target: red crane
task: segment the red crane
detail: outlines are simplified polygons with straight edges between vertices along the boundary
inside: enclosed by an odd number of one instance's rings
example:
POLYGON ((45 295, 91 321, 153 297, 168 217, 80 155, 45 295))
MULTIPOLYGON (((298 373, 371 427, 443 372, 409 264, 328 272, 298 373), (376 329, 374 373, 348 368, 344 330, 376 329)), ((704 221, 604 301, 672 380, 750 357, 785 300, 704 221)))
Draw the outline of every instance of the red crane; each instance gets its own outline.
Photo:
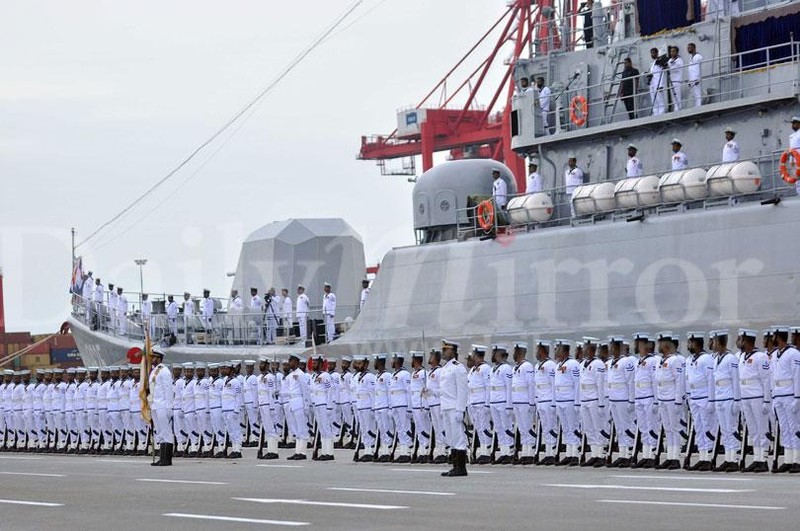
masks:
MULTIPOLYGON (((515 63, 526 50, 530 54, 535 42, 538 53, 547 53, 549 46, 560 48, 559 38, 552 22, 555 0, 540 0, 534 7, 532 0, 512 0, 503 14, 412 110, 400 112, 400 127, 388 135, 362 136, 359 160, 377 160, 385 174, 385 160, 411 158, 411 163, 405 167, 413 171, 413 156, 422 155, 423 172, 433 167, 433 153, 449 150, 451 158, 491 158, 505 163, 515 175, 518 189, 525 190, 525 161, 511 149, 511 107, 510 102, 515 90, 515 81, 512 75, 515 63), (502 80, 485 108, 477 108, 476 97, 502 48, 513 42, 513 54, 506 63, 502 80), (458 86, 449 96, 444 93, 451 77, 499 27, 500 33, 489 55, 458 86), (464 105, 453 108, 447 108, 455 97, 468 91, 464 105), (430 100, 439 90, 443 95, 440 105, 432 105, 430 100), (498 111, 494 109, 502 96, 504 107, 498 111)), ((567 0, 569 5, 575 0, 567 0)))

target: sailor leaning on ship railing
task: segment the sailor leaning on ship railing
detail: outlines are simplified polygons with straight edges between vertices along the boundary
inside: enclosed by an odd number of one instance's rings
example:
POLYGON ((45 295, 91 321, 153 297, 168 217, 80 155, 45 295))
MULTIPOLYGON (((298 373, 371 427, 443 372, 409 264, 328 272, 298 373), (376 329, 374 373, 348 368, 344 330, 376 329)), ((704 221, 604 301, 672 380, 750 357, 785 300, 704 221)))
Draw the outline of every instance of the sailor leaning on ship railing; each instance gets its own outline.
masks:
POLYGON ((241 459, 243 446, 256 447, 258 459, 278 459, 280 448, 290 448, 289 460, 306 460, 309 447, 316 461, 334 460, 334 448, 352 448, 356 462, 453 464, 447 476, 467 475, 466 465, 520 465, 679 469, 698 471, 800 473, 800 327, 775 326, 761 333, 748 329, 688 333, 683 342, 688 354, 678 352, 682 339, 670 332, 598 338, 535 340, 530 361, 528 343, 472 345, 464 363, 458 361, 460 344, 443 339, 441 348, 423 352, 346 356, 338 361, 318 354, 303 362, 294 354, 284 361, 261 358, 256 372, 255 361, 166 365, 160 352, 154 351, 148 385, 152 428, 143 421, 139 366, 45 370, 33 380, 30 371, 5 371, 0 389, 0 440, 4 451, 142 455, 157 447, 159 465, 171 465, 173 456, 241 459))

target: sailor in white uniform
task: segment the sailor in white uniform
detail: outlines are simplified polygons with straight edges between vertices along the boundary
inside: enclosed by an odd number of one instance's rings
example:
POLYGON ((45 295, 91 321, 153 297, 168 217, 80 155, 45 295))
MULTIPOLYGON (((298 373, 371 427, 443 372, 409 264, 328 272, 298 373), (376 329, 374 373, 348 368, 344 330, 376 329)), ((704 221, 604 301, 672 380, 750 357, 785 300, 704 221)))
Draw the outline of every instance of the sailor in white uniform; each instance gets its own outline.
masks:
POLYGON ((493 189, 493 198, 495 205, 498 210, 505 210, 508 200, 508 191, 507 184, 501 176, 499 169, 492 169, 493 189))
POLYGON ((428 364, 429 368, 427 372, 425 393, 424 395, 431 417, 431 421, 434 438, 434 447, 432 453, 434 464, 442 464, 447 462, 447 458, 446 451, 448 447, 447 439, 444 431, 445 427, 440 408, 439 385, 441 373, 441 352, 433 348, 429 353, 428 364))
POLYGON ((702 471, 710 471, 712 467, 710 455, 715 441, 718 428, 714 403, 711 399, 714 389, 714 357, 704 350, 704 334, 700 332, 689 332, 687 339, 688 350, 691 356, 686 362, 686 389, 694 430, 694 438, 699 454, 699 461, 688 468, 689 470, 702 471))
POLYGON ((301 342, 305 343, 308 338, 308 332, 307 328, 308 320, 308 314, 310 306, 309 298, 305 293, 305 289, 303 285, 298 285, 297 289, 296 312, 296 318, 298 322, 299 332, 301 342))
POLYGON ((671 167, 673 171, 687 169, 689 166, 688 158, 682 150, 682 145, 681 141, 676 138, 671 141, 672 146, 671 167))
POLYGON ((258 289, 255 287, 251 287, 250 290, 251 297, 249 305, 249 312, 247 317, 248 329, 248 339, 249 337, 249 330, 254 329, 256 334, 258 346, 262 344, 263 334, 263 303, 262 299, 258 294, 258 289))
MULTIPOLYGON (((184 297, 183 308, 184 330, 187 342, 189 342, 194 328, 195 304, 188 292, 185 292, 183 296, 184 297)), ((177 317, 178 303, 173 301, 170 295, 168 298, 169 304, 167 308, 167 313, 170 327, 170 331, 173 335, 177 335, 177 317), (175 319, 173 322, 170 318, 171 314, 170 307, 172 307, 175 315, 175 319)))
POLYGON ((195 376, 195 367, 194 363, 183 363, 183 378, 185 382, 183 387, 181 399, 184 429, 187 434, 189 444, 186 453, 186 457, 198 457, 200 450, 200 429, 198 425, 195 392, 197 385, 197 379, 195 376))
POLYGON ((362 288, 360 296, 360 304, 359 309, 362 310, 365 303, 369 295, 370 289, 370 283, 368 279, 362 279, 362 288))
POLYGON ((671 46, 669 50, 670 57, 668 61, 668 65, 671 88, 672 102, 674 111, 680 111, 682 107, 682 90, 684 63, 683 59, 679 56, 679 48, 676 46, 671 46))
POLYGON ((332 291, 331 284, 326 282, 324 285, 324 293, 322 307, 324 321, 325 325, 326 341, 328 343, 332 342, 335 337, 335 331, 336 296, 332 291))
POLYGON ((726 142, 722 151, 722 162, 725 163, 739 161, 740 149, 738 142, 734 138, 737 132, 730 127, 726 127, 724 134, 725 133, 726 142))
POLYGON ((389 401, 391 373, 386 370, 386 364, 387 354, 383 353, 379 353, 374 356, 374 368, 376 373, 375 394, 373 410, 377 425, 379 448, 377 462, 389 462, 391 458, 390 455, 394 437, 392 430, 392 423, 390 413, 390 399, 389 401))
POLYGON ((106 306, 109 322, 109 331, 116 332, 118 325, 117 315, 118 305, 118 295, 114 288, 114 284, 110 283, 108 285, 108 290, 106 302, 106 306))
POLYGON ((225 378, 221 394, 221 407, 227 433, 231 443, 231 451, 227 457, 233 459, 241 458, 242 432, 241 416, 242 414, 242 382, 237 376, 234 363, 228 363, 225 372, 225 378))
POLYGON ((188 434, 184 425, 183 402, 183 389, 186 382, 183 376, 183 365, 178 363, 172 365, 173 387, 173 412, 172 410, 173 431, 175 439, 175 457, 183 457, 184 453, 183 451, 188 439, 188 434))
POLYGON ((728 335, 728 330, 717 330, 711 332, 712 348, 715 354, 714 367, 714 394, 713 398, 720 430, 721 442, 725 450, 724 461, 716 467, 714 471, 738 471, 739 467, 737 455, 740 447, 739 420, 741 409, 741 394, 739 376, 739 358, 727 349, 728 335))
POLYGON ((649 88, 652 105, 652 115, 656 116, 665 114, 666 106, 667 72, 659 63, 659 53, 657 48, 652 48, 650 52, 653 60, 649 72, 650 79, 649 88))
POLYGON ((492 438, 489 407, 490 401, 491 370, 484 360, 487 347, 482 345, 472 345, 471 359, 473 364, 468 373, 468 386, 469 392, 468 407, 469 415, 479 443, 475 453, 476 457, 476 464, 487 464, 491 463, 492 438))
POLYGON ((580 443, 579 420, 580 402, 579 391, 581 366, 578 361, 570 357, 571 341, 564 339, 556 339, 554 343, 556 363, 554 380, 556 412, 562 432, 562 438, 566 446, 565 456, 557 464, 561 466, 575 466, 579 464, 578 450, 580 443))
POLYGON ((702 104, 702 66, 703 56, 697 52, 695 43, 689 43, 687 46, 687 52, 689 55, 689 62, 687 70, 689 90, 693 101, 694 107, 700 107, 702 104))
POLYGON ((535 389, 536 411, 539 421, 539 440, 545 440, 545 457, 537 464, 547 466, 556 465, 555 451, 556 453, 557 436, 556 391, 555 386, 556 364, 550 357, 551 342, 540 340, 536 342, 536 354, 537 362, 535 366, 534 381, 535 389))
POLYGON ((229 339, 229 344, 236 344, 243 336, 242 332, 244 305, 242 298, 238 295, 238 290, 232 290, 227 309, 230 329, 232 335, 229 339))
POLYGON ((465 366, 457 361, 459 344, 453 341, 442 340, 442 357, 446 362, 441 371, 439 392, 441 403, 441 410, 448 442, 451 449, 452 467, 448 472, 443 472, 441 476, 450 477, 467 476, 467 439, 464 424, 464 417, 468 401, 467 372, 465 366))
POLYGON ((124 295, 122 287, 118 287, 117 290, 116 319, 120 335, 126 335, 127 331, 127 317, 128 305, 126 296, 124 295))
POLYGON ((656 396, 658 401, 661 424, 665 432, 666 450, 666 459, 661 461, 655 468, 672 470, 681 468, 679 459, 682 442, 680 419, 681 419, 684 406, 685 388, 686 379, 685 374, 685 359, 676 352, 677 340, 674 340, 672 332, 660 332, 657 338, 659 351, 662 357, 661 362, 655 370, 656 396))
POLYGON ((637 156, 638 148, 633 144, 629 144, 627 147, 628 159, 626 166, 626 177, 629 178, 642 177, 643 167, 641 160, 637 156))
POLYGON ((280 315, 284 332, 284 336, 287 337, 292 334, 292 317, 293 305, 291 297, 289 295, 289 290, 282 287, 281 292, 282 298, 281 302, 280 315))
POLYGON ((415 440, 417 449, 411 463, 428 463, 431 439, 431 421, 425 397, 425 392, 427 384, 427 373, 423 366, 424 360, 424 351, 411 351, 412 369, 409 387, 411 408, 415 427, 415 440))
POLYGON ((311 405, 313 407, 315 424, 321 441, 321 447, 317 460, 322 461, 334 460, 333 453, 333 447, 334 437, 332 419, 334 401, 333 396, 333 388, 331 376, 324 365, 326 361, 323 355, 313 355, 311 359, 312 369, 309 386, 311 405))
POLYGON ((376 426, 374 412, 374 403, 376 378, 374 374, 369 371, 369 363, 366 355, 355 355, 352 360, 356 372, 353 377, 356 401, 356 413, 358 417, 358 426, 360 443, 364 445, 364 450, 359 460, 361 462, 371 462, 374 458, 374 448, 376 441, 376 426))
POLYGON ((539 107, 540 115, 542 120, 544 135, 550 135, 549 118, 551 99, 551 91, 549 87, 545 86, 545 81, 543 77, 537 77, 536 82, 536 88, 538 89, 539 107))
POLYGON ((490 411, 498 446, 497 454, 494 461, 495 464, 511 464, 513 460, 514 435, 513 426, 513 415, 512 388, 513 368, 507 363, 508 351, 507 345, 495 344, 492 348, 492 358, 493 366, 491 370, 489 399, 490 405, 490 411))
POLYGON ((245 375, 243 387, 244 404, 247 417, 247 428, 250 439, 253 443, 259 439, 262 425, 259 418, 259 379, 254 372, 255 364, 255 360, 245 360, 245 375))
POLYGON ((305 408, 310 406, 309 385, 309 377, 299 368, 300 360, 296 354, 290 354, 289 359, 289 373, 284 379, 286 387, 287 403, 286 411, 289 430, 296 440, 295 453, 287 460, 305 460, 309 434, 308 422, 305 408))
POLYGON ((514 415, 515 427, 519 435, 521 447, 518 463, 524 465, 533 464, 533 447, 535 443, 534 418, 535 395, 534 372, 534 366, 526 359, 527 353, 527 344, 519 342, 514 345, 514 360, 516 364, 512 373, 512 400, 514 415))
POLYGON ((591 466, 600 467, 605 465, 605 447, 607 440, 605 407, 607 398, 605 392, 606 366, 604 361, 596 357, 597 348, 599 344, 599 339, 591 337, 583 337, 584 346, 583 350, 584 356, 580 372, 580 401, 581 423, 587 441, 591 450, 591 458, 585 460, 580 466, 591 466))
POLYGON ((155 340, 155 319, 152 313, 152 302, 148 298, 148 294, 142 294, 141 312, 142 324, 149 332, 151 339, 155 340))
POLYGON ((766 456, 769 444, 767 437, 769 430, 769 422, 772 411, 772 376, 769 357, 766 352, 758 350, 755 346, 757 332, 749 329, 740 329, 738 337, 741 350, 739 356, 739 371, 742 411, 747 430, 748 438, 753 448, 753 462, 742 471, 747 472, 768 472, 769 468, 766 462, 766 456))
POLYGON ((201 302, 201 313, 202 323, 205 329, 206 333, 210 333, 212 331, 214 310, 214 300, 210 296, 210 290, 204 288, 203 293, 203 298, 201 302))
POLYGON ((609 344, 610 358, 607 364, 608 369, 606 383, 610 412, 616 430, 620 456, 613 462, 608 466, 624 468, 631 466, 631 460, 635 439, 635 372, 637 360, 632 356, 625 356, 622 351, 622 346, 625 339, 621 336, 612 336, 608 338, 609 344))
MULTIPOLYGON (((225 456, 225 446, 226 434, 224 418, 222 414, 222 392, 225 381, 224 369, 221 369, 221 364, 215 363, 209 363, 208 367, 210 383, 208 393, 209 408, 211 428, 215 438, 216 445, 220 450, 212 456, 216 458, 221 458, 225 456)), ((212 454, 214 445, 212 444, 212 454)))
POLYGON ((172 376, 168 367, 163 364, 163 354, 154 349, 151 354, 153 368, 149 376, 149 386, 152 399, 151 411, 154 428, 154 435, 155 443, 159 445, 160 458, 152 466, 172 466, 173 437, 171 423, 174 394, 172 376))
POLYGON ((543 189, 543 179, 541 175, 538 171, 538 159, 531 158, 528 165, 529 171, 526 187, 526 194, 540 193, 543 189))
POLYGON ((389 394, 390 416, 397 444, 394 461, 398 463, 407 463, 411 462, 410 449, 412 444, 410 388, 411 374, 404 368, 404 355, 400 353, 394 353, 392 357, 392 364, 393 372, 389 381, 389 394))
MULTIPOLYGON (((789 149, 796 150, 800 151, 800 115, 796 115, 791 118, 791 124, 792 132, 789 137, 789 149)), ((796 184, 796 190, 798 195, 800 195, 800 179, 796 184)))
POLYGON ((791 472, 800 473, 800 436, 796 435, 800 427, 800 351, 788 342, 790 330, 789 326, 775 326, 774 331, 774 336, 777 348, 773 352, 771 357, 772 379, 772 399, 780 431, 780 439, 784 447, 784 463, 775 471, 780 473, 791 472))

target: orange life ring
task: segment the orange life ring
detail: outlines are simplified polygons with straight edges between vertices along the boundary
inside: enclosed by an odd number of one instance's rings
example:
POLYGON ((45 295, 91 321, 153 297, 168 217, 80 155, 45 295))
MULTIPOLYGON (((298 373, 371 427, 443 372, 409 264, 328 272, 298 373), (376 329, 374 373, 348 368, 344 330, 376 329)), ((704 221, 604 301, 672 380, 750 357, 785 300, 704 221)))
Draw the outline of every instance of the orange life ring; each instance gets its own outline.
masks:
POLYGON ((796 184, 800 178, 800 152, 796 149, 788 149, 781 154, 779 169, 782 179, 789 184, 796 184), (794 164, 794 175, 792 176, 787 166, 791 154, 794 164))
POLYGON ((494 206, 490 200, 484 200, 478 205, 477 210, 478 220, 481 227, 485 232, 490 232, 494 227, 494 223, 495 213, 494 206))
POLYGON ((583 95, 579 95, 572 98, 570 102, 570 120, 578 127, 585 125, 588 114, 588 104, 586 99, 583 95))

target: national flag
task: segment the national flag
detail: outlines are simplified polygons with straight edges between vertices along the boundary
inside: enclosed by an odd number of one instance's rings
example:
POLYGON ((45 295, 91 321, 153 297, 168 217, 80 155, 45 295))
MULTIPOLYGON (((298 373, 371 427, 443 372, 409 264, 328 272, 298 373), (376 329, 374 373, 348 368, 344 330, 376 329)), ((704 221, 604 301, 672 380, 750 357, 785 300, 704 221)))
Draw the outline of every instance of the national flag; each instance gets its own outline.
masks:
POLYGON ((141 406, 141 415, 145 423, 149 424, 152 420, 150 406, 148 401, 150 366, 150 356, 152 349, 151 340, 148 327, 145 327, 145 336, 144 351, 140 363, 140 388, 139 395, 141 406))
POLYGON ((70 292, 74 294, 81 295, 84 281, 83 277, 82 258, 80 256, 74 259, 73 268, 71 281, 70 288, 70 292))

